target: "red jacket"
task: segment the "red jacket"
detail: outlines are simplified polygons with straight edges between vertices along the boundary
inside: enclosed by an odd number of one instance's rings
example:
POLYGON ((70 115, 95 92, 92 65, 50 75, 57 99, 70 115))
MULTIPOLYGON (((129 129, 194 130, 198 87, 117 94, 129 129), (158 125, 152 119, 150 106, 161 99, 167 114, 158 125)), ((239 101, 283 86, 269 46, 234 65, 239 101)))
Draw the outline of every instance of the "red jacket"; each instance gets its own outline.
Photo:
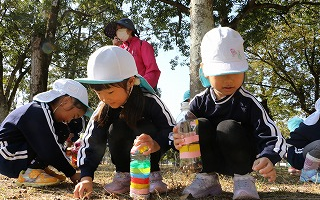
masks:
POLYGON ((126 50, 132 54, 135 60, 137 67, 138 73, 145 78, 148 82, 153 88, 156 87, 161 73, 156 62, 153 46, 146 41, 142 40, 141 40, 137 37, 134 36, 123 43, 120 47, 126 50))

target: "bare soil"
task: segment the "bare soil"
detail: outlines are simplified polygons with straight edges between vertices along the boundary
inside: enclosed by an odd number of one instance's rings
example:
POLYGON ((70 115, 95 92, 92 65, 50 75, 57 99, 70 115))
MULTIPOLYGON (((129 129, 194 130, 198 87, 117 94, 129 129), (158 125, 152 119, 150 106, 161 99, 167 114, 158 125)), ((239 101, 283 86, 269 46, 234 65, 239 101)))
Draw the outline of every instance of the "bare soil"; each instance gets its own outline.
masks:
MULTIPOLYGON (((293 175, 289 175, 286 167, 277 167, 278 176, 276 182, 270 183, 262 177, 253 173, 253 175, 257 180, 256 185, 261 199, 265 200, 278 199, 307 200, 312 199, 316 199, 320 200, 320 185, 312 183, 303 183, 299 182, 299 176, 293 175)), ((70 180, 53 187, 31 188, 33 187, 18 187, 15 183, 15 179, 11 179, 0 175, 0 199, 8 199, 40 200, 44 199, 57 200, 68 200, 73 199, 73 192, 74 186, 70 180)), ((150 199, 161 200, 170 200, 183 199, 180 195, 184 187, 188 185, 192 182, 194 175, 188 175, 178 172, 176 168, 170 165, 170 166, 163 165, 161 166, 165 184, 167 182, 169 191, 165 194, 153 194, 150 199)), ((101 164, 95 174, 94 187, 94 191, 90 199, 96 199, 100 200, 105 199, 130 199, 129 194, 115 195, 111 195, 104 193, 103 188, 104 184, 111 182, 113 177, 114 171, 113 165, 101 164)), ((211 199, 218 200, 232 200, 233 182, 231 177, 220 176, 220 181, 224 192, 220 196, 212 197, 200 198, 200 200, 207 200, 211 199)))

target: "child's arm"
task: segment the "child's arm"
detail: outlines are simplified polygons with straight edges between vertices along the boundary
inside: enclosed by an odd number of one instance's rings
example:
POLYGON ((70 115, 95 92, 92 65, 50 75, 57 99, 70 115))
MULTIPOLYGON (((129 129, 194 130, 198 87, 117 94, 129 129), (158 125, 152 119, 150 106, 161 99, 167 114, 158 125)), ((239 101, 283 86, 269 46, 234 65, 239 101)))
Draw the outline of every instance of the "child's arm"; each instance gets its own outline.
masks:
MULTIPOLYGON (((38 158, 49 165, 53 166, 55 168, 59 171, 63 172, 67 177, 72 177, 77 171, 72 167, 66 154, 62 146, 59 142, 56 133, 55 125, 51 117, 49 109, 45 109, 36 105, 30 108, 21 118, 17 125, 26 139, 28 144, 35 152, 38 158)), ((43 102, 41 106, 46 106, 43 102)))
POLYGON ((260 174, 265 178, 268 178, 268 181, 271 182, 275 181, 276 177, 276 171, 273 164, 269 159, 265 157, 261 157, 256 160, 255 161, 253 164, 252 169, 260 174))
POLYGON ((170 112, 163 102, 156 95, 147 93, 144 93, 146 101, 145 102, 145 116, 143 116, 147 119, 150 119, 158 131, 157 132, 152 138, 158 143, 162 151, 167 151, 171 146, 169 139, 169 133, 171 133, 173 128, 175 124, 175 121, 170 112))
POLYGON ((101 161, 105 153, 107 142, 107 135, 109 124, 105 126, 99 126, 98 123, 93 120, 90 120, 89 122, 86 130, 81 141, 81 145, 78 151, 77 162, 77 164, 81 171, 81 177, 94 177, 94 173, 101 161))

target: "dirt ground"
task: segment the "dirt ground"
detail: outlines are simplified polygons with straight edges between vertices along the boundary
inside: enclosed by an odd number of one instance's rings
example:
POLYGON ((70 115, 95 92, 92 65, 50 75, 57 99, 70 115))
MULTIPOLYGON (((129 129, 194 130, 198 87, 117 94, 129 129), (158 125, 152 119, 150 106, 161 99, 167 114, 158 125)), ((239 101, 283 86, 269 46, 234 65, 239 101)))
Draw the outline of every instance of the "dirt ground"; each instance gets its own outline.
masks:
MULTIPOLYGON (((278 167, 277 169, 278 177, 275 183, 270 183, 259 175, 253 173, 253 175, 257 180, 256 185, 261 199, 265 200, 278 199, 307 200, 312 199, 316 199, 320 200, 320 184, 308 183, 299 183, 299 176, 291 175, 287 174, 287 168, 283 167, 278 167)), ((48 199, 53 200, 68 200, 73 199, 73 192, 74 186, 70 180, 53 187, 34 188, 28 187, 18 187, 15 183, 15 179, 10 179, 0 175, 0 199, 13 199, 36 200, 48 199)), ((184 187, 190 184, 194 177, 194 175, 187 176, 177 171, 176 167, 163 165, 161 166, 165 184, 167 182, 169 191, 165 194, 153 194, 150 199, 161 200, 171 200, 182 199, 180 195, 184 187)), ((107 165, 100 165, 95 174, 94 189, 91 199, 96 199, 100 200, 105 199, 130 199, 129 194, 117 195, 113 195, 105 194, 103 190, 104 184, 111 182, 113 177, 114 169, 112 165, 107 165)), ((200 200, 204 199, 207 200, 211 199, 218 200, 232 200, 233 181, 230 177, 220 176, 220 181, 224 192, 220 196, 212 197, 200 198, 200 200)))

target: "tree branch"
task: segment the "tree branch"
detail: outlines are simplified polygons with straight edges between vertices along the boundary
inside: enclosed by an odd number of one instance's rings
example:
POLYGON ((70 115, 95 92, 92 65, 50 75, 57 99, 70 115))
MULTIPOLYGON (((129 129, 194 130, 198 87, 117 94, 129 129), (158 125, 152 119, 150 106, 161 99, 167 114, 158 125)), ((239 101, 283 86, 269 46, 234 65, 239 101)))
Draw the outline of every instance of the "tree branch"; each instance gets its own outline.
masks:
POLYGON ((263 9, 267 8, 271 9, 272 8, 276 10, 281 11, 282 14, 285 14, 289 12, 289 10, 295 6, 300 5, 319 5, 320 7, 320 2, 299 2, 301 1, 292 2, 292 3, 285 6, 277 4, 267 3, 256 3, 256 0, 249 0, 247 4, 243 7, 244 8, 237 13, 239 13, 230 23, 230 27, 236 29, 241 20, 245 18, 248 14, 255 10, 263 9))
POLYGON ((159 1, 177 8, 180 12, 185 13, 187 15, 191 14, 190 13, 190 8, 189 8, 182 4, 177 2, 178 1, 163 0, 159 0, 159 1))

